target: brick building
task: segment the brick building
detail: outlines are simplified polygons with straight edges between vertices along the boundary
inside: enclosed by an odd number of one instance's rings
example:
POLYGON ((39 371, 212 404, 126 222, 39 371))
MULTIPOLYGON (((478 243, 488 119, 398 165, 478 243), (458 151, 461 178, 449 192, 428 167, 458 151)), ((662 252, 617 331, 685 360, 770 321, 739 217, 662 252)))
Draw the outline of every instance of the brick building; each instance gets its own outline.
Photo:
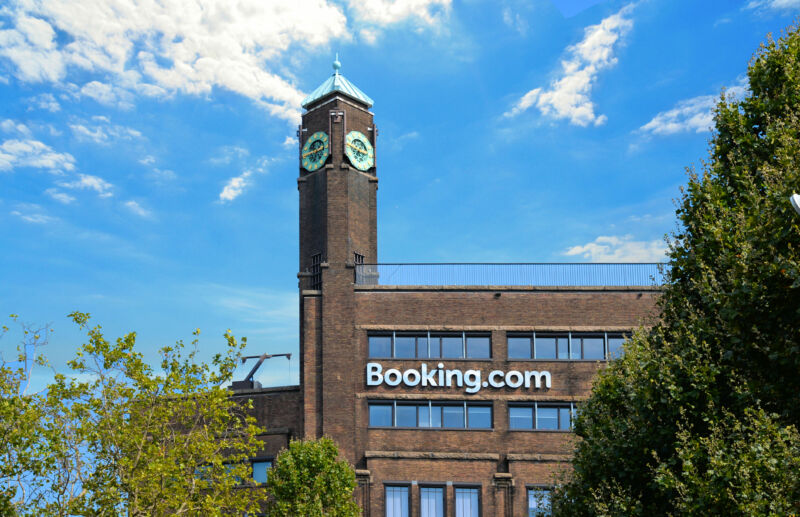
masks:
POLYGON ((263 478, 265 466, 291 438, 331 436, 357 471, 357 498, 367 516, 533 516, 559 471, 569 467, 571 417, 587 395, 594 375, 618 349, 626 333, 655 316, 655 266, 651 264, 575 264, 444 265, 378 264, 376 207, 378 182, 375 154, 377 132, 369 98, 340 74, 337 60, 334 74, 303 102, 298 186, 300 206, 299 281, 300 295, 300 386, 240 389, 235 396, 253 398, 261 425, 267 426, 263 458, 254 459, 255 478, 263 478))

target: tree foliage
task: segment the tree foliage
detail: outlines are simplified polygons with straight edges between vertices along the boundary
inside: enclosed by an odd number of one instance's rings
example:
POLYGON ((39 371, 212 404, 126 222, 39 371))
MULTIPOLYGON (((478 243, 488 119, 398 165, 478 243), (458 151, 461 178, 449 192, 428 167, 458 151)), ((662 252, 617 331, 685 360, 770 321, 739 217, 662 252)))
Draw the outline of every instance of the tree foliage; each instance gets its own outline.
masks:
POLYGON ((22 325, 24 339, 17 362, 3 362, 0 374, 0 512, 4 515, 215 515, 256 511, 264 493, 258 490, 234 490, 251 478, 249 460, 259 448, 256 423, 244 407, 236 404, 223 384, 230 380, 238 355, 246 343, 226 334, 227 349, 209 364, 196 361, 196 339, 189 353, 182 342, 161 349, 161 363, 154 370, 135 349, 136 333, 130 333, 112 342, 105 338, 99 325, 87 330, 89 314, 75 313, 70 316, 89 336, 69 365, 70 375, 56 373, 45 389, 32 395, 26 392, 31 380, 31 357, 46 341, 47 336, 22 325))
POLYGON ((654 328, 638 332, 626 345, 625 356, 601 373, 576 422, 576 433, 584 439, 577 444, 572 477, 555 495, 555 509, 563 515, 780 515, 800 512, 800 404, 800 236, 800 219, 788 201, 790 194, 800 190, 800 34, 795 26, 777 41, 770 38, 757 52, 748 68, 749 92, 742 100, 723 96, 717 106, 709 158, 698 175, 692 172, 677 206, 679 225, 671 245, 667 280, 660 302, 662 318, 654 328))
POLYGON ((354 472, 348 461, 338 459, 339 452, 335 443, 330 438, 324 437, 318 440, 300 441, 292 441, 289 447, 278 455, 268 476, 267 487, 270 497, 267 514, 270 517, 300 516, 311 517, 356 517, 362 514, 352 495, 356 485, 354 472))

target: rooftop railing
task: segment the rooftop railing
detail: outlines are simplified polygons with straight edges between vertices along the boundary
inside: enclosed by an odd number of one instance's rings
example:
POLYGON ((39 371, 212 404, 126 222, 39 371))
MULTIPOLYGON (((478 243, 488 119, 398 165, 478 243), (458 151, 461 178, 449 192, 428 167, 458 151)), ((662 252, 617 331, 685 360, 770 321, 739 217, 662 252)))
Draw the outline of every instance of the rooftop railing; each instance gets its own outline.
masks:
POLYGON ((355 269, 355 281, 357 285, 439 286, 518 286, 573 287, 607 286, 611 287, 632 286, 658 286, 664 283, 665 265, 660 263, 383 263, 379 264, 356 264, 355 269))

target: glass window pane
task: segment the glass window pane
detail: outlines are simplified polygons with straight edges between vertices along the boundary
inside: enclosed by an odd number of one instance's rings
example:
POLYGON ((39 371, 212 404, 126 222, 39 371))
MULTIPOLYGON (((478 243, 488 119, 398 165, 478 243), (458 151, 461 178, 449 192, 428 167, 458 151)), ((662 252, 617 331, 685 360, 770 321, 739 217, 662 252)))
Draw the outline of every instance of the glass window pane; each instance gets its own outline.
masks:
POLYGON ((559 428, 566 430, 571 429, 571 412, 570 407, 560 407, 559 410, 559 428))
POLYGON ((266 460, 258 460, 252 462, 253 480, 258 483, 266 483, 268 470, 272 467, 272 461, 266 460))
POLYGON ((418 405, 418 427, 430 427, 430 412, 429 407, 426 403, 425 405, 418 405))
POLYGON ((369 356, 374 357, 387 358, 391 357, 391 336, 368 336, 369 346, 369 356))
POLYGON ((558 408, 554 407, 543 407, 539 406, 537 412, 537 429, 547 429, 558 430, 558 408))
POLYGON ((569 341, 567 336, 557 338, 558 359, 569 359, 569 341))
POLYGON ((448 336, 441 338, 442 346, 442 357, 447 358, 463 358, 462 336, 448 336))
POLYGON ((396 407, 396 420, 395 425, 398 427, 417 427, 417 406, 413 405, 402 405, 398 404, 396 407))
POLYGON ((427 336, 419 336, 415 339, 417 339, 417 357, 424 358, 429 357, 428 352, 428 347, 427 336))
POLYGON ((543 517, 551 515, 550 490, 542 488, 528 489, 528 517, 543 517))
POLYGON ((473 336, 466 336, 466 346, 467 358, 490 358, 490 338, 487 336, 483 337, 473 336))
POLYGON ((535 341, 535 359, 555 359, 558 357, 556 351, 557 338, 545 336, 536 336, 535 341))
POLYGON ((429 342, 430 340, 430 358, 437 358, 441 357, 441 338, 437 337, 430 337, 429 342))
POLYGON ((442 415, 443 427, 450 428, 464 428, 464 410, 463 406, 446 406, 442 406, 442 415))
POLYGON ((490 429, 492 426, 492 408, 488 406, 467 406, 467 424, 469 428, 490 429))
POLYGON ((624 336, 614 336, 608 335, 608 349, 609 355, 608 360, 617 358, 621 356, 623 352, 622 345, 625 340, 624 336))
POLYGON ((444 489, 441 487, 420 487, 420 517, 444 517, 444 489))
POLYGON ((400 486, 385 486, 386 512, 386 517, 409 517, 409 496, 408 487, 400 486))
POLYGON ((508 337, 507 341, 508 343, 508 359, 531 359, 531 339, 528 337, 508 337))
MULTIPOLYGON (((604 360, 604 338, 599 336, 594 336, 592 337, 586 337, 582 338, 583 346, 583 359, 604 360)), ((575 345, 575 341, 573 341, 573 345, 575 345)))
POLYGON ((392 406, 388 404, 369 404, 369 425, 375 427, 388 427, 392 426, 392 406))
POLYGON ((533 429, 533 407, 513 407, 509 407, 509 429, 533 429))
POLYGON ((455 511, 456 517, 479 517, 480 513, 479 502, 479 493, 477 488, 455 488, 455 511))
POLYGON ((434 405, 431 408, 431 427, 438 427, 436 428, 442 427, 442 407, 434 405))
POLYGON ((397 335, 395 338, 395 358, 414 358, 416 355, 415 346, 416 348, 416 338, 412 336, 403 336, 397 335))

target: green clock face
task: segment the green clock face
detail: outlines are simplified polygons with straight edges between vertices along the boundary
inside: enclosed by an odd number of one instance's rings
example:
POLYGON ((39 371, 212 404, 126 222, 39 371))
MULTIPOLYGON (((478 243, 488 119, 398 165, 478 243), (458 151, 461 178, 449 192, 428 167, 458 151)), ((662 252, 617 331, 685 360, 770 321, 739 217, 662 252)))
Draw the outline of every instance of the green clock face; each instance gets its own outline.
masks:
POLYGON ((307 139, 302 149, 302 165, 307 171, 312 172, 317 170, 323 166, 329 154, 329 139, 327 133, 319 131, 313 134, 307 139))
POLYGON ((356 131, 352 131, 347 134, 345 142, 345 154, 356 168, 362 171, 366 171, 374 165, 374 151, 372 146, 368 139, 363 133, 356 131))

